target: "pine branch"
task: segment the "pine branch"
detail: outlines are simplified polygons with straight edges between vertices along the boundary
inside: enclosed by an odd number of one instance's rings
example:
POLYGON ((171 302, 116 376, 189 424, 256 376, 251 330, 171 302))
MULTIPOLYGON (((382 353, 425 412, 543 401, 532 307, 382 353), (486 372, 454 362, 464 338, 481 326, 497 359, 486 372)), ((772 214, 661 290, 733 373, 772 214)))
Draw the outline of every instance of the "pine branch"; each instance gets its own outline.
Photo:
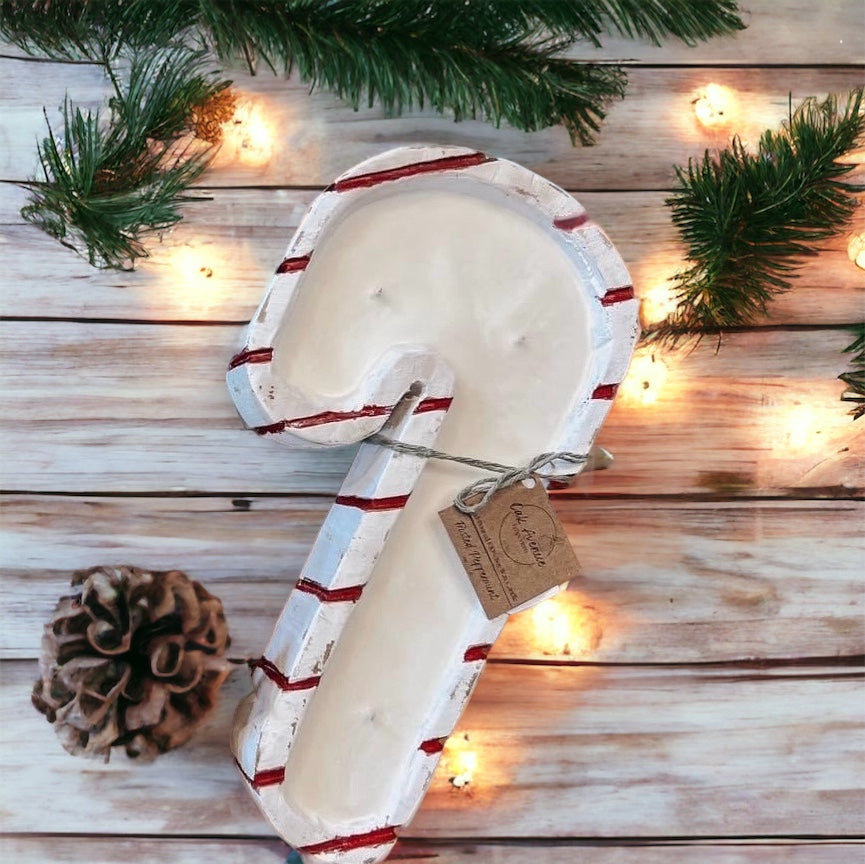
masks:
POLYGON ((232 15, 225 5, 210 8, 206 29, 212 40, 211 48, 225 61, 242 56, 255 57, 275 71, 298 71, 301 80, 308 81, 313 89, 323 86, 348 101, 354 108, 379 101, 388 117, 427 103, 441 113, 451 111, 455 120, 483 116, 498 125, 504 120, 521 129, 531 131, 564 122, 573 138, 589 144, 610 100, 624 96, 625 76, 618 67, 577 63, 555 57, 568 41, 555 37, 535 36, 535 26, 519 29, 506 20, 501 27, 493 27, 488 19, 475 18, 474 6, 469 17, 454 16, 451 3, 350 3, 339 0, 323 6, 320 2, 294 3, 288 12, 275 18, 266 12, 268 4, 258 4, 241 15, 232 15))
POLYGON ((212 138, 202 131, 205 107, 224 97, 227 84, 201 72, 202 56, 181 48, 137 53, 132 59, 126 86, 122 86, 114 75, 115 92, 109 103, 109 117, 105 122, 98 112, 83 112, 65 100, 63 112, 63 134, 59 140, 51 128, 38 149, 44 179, 27 183, 32 198, 22 210, 22 216, 86 258, 94 266, 124 269, 148 254, 141 239, 145 233, 165 229, 180 220, 179 205, 193 199, 185 194, 206 167, 214 151, 212 138))
POLYGON ((253 71, 258 60, 277 72, 297 69, 302 80, 333 90, 355 108, 379 100, 388 116, 427 103, 440 112, 451 112, 455 119, 483 116, 497 125, 504 120, 528 132, 563 122, 575 142, 590 143, 611 100, 624 96, 625 72, 616 66, 581 63, 555 55, 581 38, 597 44, 604 29, 657 42, 668 34, 690 43, 743 28, 733 0, 652 0, 468 0, 259 0, 255 4, 234 0, 52 0, 3 0, 0 33, 23 47, 66 58, 78 55, 103 62, 123 46, 159 45, 196 38, 224 62, 245 60, 253 71))
POLYGON ((473 0, 474 7, 482 6, 483 16, 503 18, 529 30, 536 25, 553 34, 570 37, 575 41, 588 41, 596 47, 602 47, 601 36, 609 32, 632 39, 643 38, 658 46, 665 37, 675 37, 690 45, 721 35, 730 35, 746 27, 737 14, 737 0, 720 0, 716 2, 695 2, 691 0, 664 0, 660 3, 643 0, 540 0, 522 0, 518 3, 487 0, 483 3, 473 0))
POLYGON ((842 105, 836 97, 805 101, 778 132, 765 131, 754 154, 749 153, 738 137, 720 154, 689 163, 687 170, 676 168, 680 189, 667 201, 686 247, 691 266, 675 276, 676 311, 646 335, 673 344, 691 334, 751 324, 766 314, 772 298, 789 289, 802 258, 819 254, 815 245, 837 233, 849 222, 858 204, 852 193, 865 187, 841 180, 856 166, 839 162, 840 157, 864 144, 865 117, 862 88, 852 91, 842 105))
POLYGON ((0 0, 0 36, 31 54, 40 54, 56 60, 86 60, 102 63, 115 59, 122 50, 132 51, 155 46, 165 47, 176 41, 178 36, 190 24, 181 17, 189 11, 188 4, 172 4, 161 0, 151 3, 144 0, 0 0))
POLYGON ((101 266, 121 267, 146 254, 140 235, 176 223, 183 194, 207 165, 208 151, 178 148, 178 141, 190 132, 191 112, 223 87, 205 79, 185 46, 194 46, 225 61, 244 60, 253 72, 259 61, 275 71, 296 72, 314 88, 325 86, 355 106, 379 102, 388 116, 425 104, 458 120, 481 116, 497 125, 504 121, 527 132, 563 123, 576 143, 591 144, 610 102, 625 95, 625 71, 614 65, 582 63, 558 55, 581 38, 596 44, 603 29, 656 41, 667 34, 690 42, 742 28, 732 0, 529 0, 255 0, 0 0, 0 35, 26 49, 60 59, 84 59, 101 63, 116 84, 107 125, 65 103, 62 144, 51 130, 38 152, 46 180, 29 184, 34 197, 21 214, 101 266), (122 93, 113 70, 118 56, 133 56, 128 89, 122 93), (172 51, 178 67, 152 59, 172 51))
MULTIPOLYGON (((575 63, 555 57, 562 43, 550 40, 527 47, 518 42, 501 45, 441 44, 436 40, 404 38, 399 32, 389 31, 375 38, 349 30, 335 33, 300 26, 285 37, 291 40, 292 65, 313 89, 324 86, 357 108, 365 101, 370 107, 378 100, 387 116, 395 116, 407 109, 429 105, 440 113, 451 112, 456 121, 481 116, 498 126, 503 121, 530 132, 563 122, 574 140, 590 144, 611 100, 623 97, 626 77, 618 67, 575 63)), ((262 50, 260 41, 256 47, 266 63, 276 62, 272 54, 262 50)))
POLYGON ((857 420, 865 414, 865 323, 856 326, 853 330, 857 334, 853 343, 846 348, 845 352, 854 354, 850 362, 852 370, 837 376, 848 386, 848 390, 842 395, 842 401, 853 402, 854 406, 849 413, 857 420))

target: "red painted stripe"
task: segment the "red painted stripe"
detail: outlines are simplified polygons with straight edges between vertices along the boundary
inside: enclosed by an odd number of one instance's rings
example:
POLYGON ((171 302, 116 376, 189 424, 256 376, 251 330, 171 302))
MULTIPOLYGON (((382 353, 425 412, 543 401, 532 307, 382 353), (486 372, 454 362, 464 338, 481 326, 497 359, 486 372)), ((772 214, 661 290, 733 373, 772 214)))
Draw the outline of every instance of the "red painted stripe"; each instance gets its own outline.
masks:
POLYGON ((285 766, 277 768, 269 769, 257 772, 252 779, 251 784, 255 790, 265 786, 281 784, 285 778, 285 766))
POLYGON ((447 736, 429 739, 424 741, 420 744, 418 749, 427 754, 433 755, 442 751, 447 740, 447 736))
POLYGON ((592 394, 591 398, 597 400, 610 400, 614 399, 619 385, 618 383, 614 384, 603 384, 596 387, 592 394))
POLYGON ((483 153, 476 152, 468 154, 440 158, 424 162, 415 163, 360 175, 340 180, 331 185, 326 191, 342 192, 358 188, 368 188, 382 183, 413 176, 441 171, 466 168, 496 160, 483 153))
POLYGON ((242 350, 231 359, 228 368, 230 370, 244 364, 261 363, 271 362, 273 355, 273 348, 269 347, 268 348, 248 349, 242 350))
POLYGON ((633 286, 629 285, 609 290, 605 293, 601 299, 602 306, 608 306, 634 299, 635 295, 633 286))
POLYGON ((314 415, 284 421, 287 428, 305 428, 313 426, 368 417, 389 415, 393 411, 394 405, 367 405, 357 410, 340 412, 332 411, 327 411, 314 415))
POLYGON ((262 435, 273 434, 282 432, 286 427, 286 421, 279 421, 276 423, 262 426, 254 427, 254 430, 257 434, 262 435))
POLYGON ((435 397, 421 400, 415 408, 413 413, 416 414, 439 411, 447 411, 450 407, 454 397, 435 397))
POLYGON ((340 495, 335 498, 335 503, 345 506, 353 507, 367 512, 383 511, 401 509, 405 506, 410 496, 406 495, 378 498, 366 498, 354 496, 346 496, 340 495))
POLYGON ((312 580, 304 579, 300 579, 295 586, 296 590, 313 595, 323 602, 355 602, 361 597, 364 587, 363 585, 358 585, 335 589, 329 589, 312 580))
POLYGON ((385 416, 393 411, 394 406, 368 405, 357 410, 341 412, 327 411, 305 417, 283 420, 276 423, 263 426, 255 427, 255 431, 261 435, 281 432, 288 428, 304 428, 366 417, 385 416))
POLYGON ((327 841, 297 848, 299 852, 311 854, 330 852, 346 852, 361 848, 377 846, 393 843, 397 840, 396 828, 388 826, 360 834, 336 837, 327 841))
POLYGON ((471 646, 466 650, 463 658, 465 662, 474 662, 486 659, 492 647, 491 643, 482 645, 471 646))
POLYGON ((263 770, 255 773, 254 777, 250 777, 243 769, 237 759, 234 760, 236 766, 246 781, 256 790, 265 786, 276 785, 282 783, 285 778, 285 766, 276 768, 263 770))
MULTIPOLYGON (((278 433, 291 428, 305 428, 337 422, 347 421, 360 418, 389 415, 394 409, 394 405, 366 405, 361 408, 353 411, 327 411, 304 417, 282 420, 272 424, 255 427, 255 431, 261 435, 278 433)), ((453 397, 437 397, 423 400, 417 405, 413 413, 422 413, 449 409, 453 397)))
POLYGON ((279 670, 273 662, 264 657, 260 657, 251 664, 251 668, 260 670, 283 691, 296 691, 316 688, 320 681, 320 676, 316 676, 292 681, 279 670))
POLYGON ((276 273, 279 274, 302 271, 306 269, 311 259, 311 255, 306 255, 297 257, 285 258, 277 268, 276 273))
POLYGON ((557 228, 564 231, 572 230, 585 224, 590 220, 586 211, 582 213, 574 216, 566 217, 554 220, 553 225, 557 228))

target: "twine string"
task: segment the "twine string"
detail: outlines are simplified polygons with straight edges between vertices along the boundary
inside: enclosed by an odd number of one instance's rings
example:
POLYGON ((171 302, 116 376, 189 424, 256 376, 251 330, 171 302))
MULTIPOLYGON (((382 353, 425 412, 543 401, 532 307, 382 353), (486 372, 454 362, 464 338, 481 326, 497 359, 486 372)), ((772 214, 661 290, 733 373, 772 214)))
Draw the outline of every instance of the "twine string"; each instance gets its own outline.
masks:
MULTIPOLYGON (((394 440, 377 433, 366 439, 370 443, 386 447, 396 452, 425 458, 454 462, 494 473, 495 476, 481 478, 458 492, 454 499, 454 506, 462 513, 473 515, 485 506, 496 492, 529 478, 556 461, 566 462, 576 466, 584 464, 588 456, 567 451, 549 452, 538 455, 522 468, 474 458, 450 454, 427 447, 394 440)), ((543 479, 563 482, 569 480, 577 471, 565 473, 537 475, 543 479)))

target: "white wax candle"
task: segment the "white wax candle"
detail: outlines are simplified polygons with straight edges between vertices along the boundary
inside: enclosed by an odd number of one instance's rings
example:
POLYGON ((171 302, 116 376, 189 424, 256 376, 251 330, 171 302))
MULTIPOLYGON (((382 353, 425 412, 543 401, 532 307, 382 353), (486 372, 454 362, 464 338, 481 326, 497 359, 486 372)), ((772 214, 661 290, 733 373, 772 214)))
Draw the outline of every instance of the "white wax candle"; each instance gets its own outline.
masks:
MULTIPOLYGON (((575 395, 585 384, 589 339, 588 293, 579 281, 589 278, 578 259, 566 251, 553 229, 492 190, 476 195, 468 183, 464 194, 439 188, 432 182, 411 192, 390 189, 349 212, 320 239, 295 304, 274 344, 275 378, 306 391, 335 396, 351 391, 385 350, 399 344, 432 346, 455 372, 455 398, 435 446, 444 451, 518 465, 555 446, 575 395)), ((291 807, 314 823, 369 826, 372 816, 389 825, 388 806, 418 745, 418 735, 443 699, 448 667, 459 661, 468 621, 485 621, 481 607, 450 549, 437 515, 461 487, 484 475, 472 469, 431 461, 425 468, 328 663, 291 748, 282 791, 291 807)))

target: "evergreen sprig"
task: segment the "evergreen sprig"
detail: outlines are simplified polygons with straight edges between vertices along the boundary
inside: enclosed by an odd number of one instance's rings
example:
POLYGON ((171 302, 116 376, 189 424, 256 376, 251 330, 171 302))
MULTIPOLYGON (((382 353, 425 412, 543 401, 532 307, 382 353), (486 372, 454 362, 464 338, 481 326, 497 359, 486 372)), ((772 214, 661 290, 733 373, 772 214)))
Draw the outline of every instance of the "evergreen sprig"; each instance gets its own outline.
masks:
POLYGON ((838 376, 847 386, 848 390, 841 396, 842 400, 854 403, 850 413, 856 420, 865 415, 865 322, 853 328, 857 335, 853 343, 846 348, 845 352, 854 353, 850 362, 851 370, 838 376))
POLYGON ((38 149, 44 179, 27 183, 32 199, 22 210, 22 216, 82 255, 94 266, 123 269, 132 265, 136 259, 148 255, 141 238, 144 233, 167 228, 180 220, 179 205, 192 198, 185 193, 206 167, 214 151, 213 143, 195 136, 202 109, 229 85, 202 71, 203 56, 180 47, 165 50, 146 50, 133 55, 125 85, 112 70, 114 93, 109 102, 109 117, 64 104, 62 136, 58 137, 51 128, 38 149))
POLYGON ((611 101, 625 95, 625 71, 616 65, 580 62, 560 56, 562 51, 582 39, 597 45, 604 30, 654 41, 670 35, 690 43, 743 28, 732 0, 523 0, 255 0, 0 0, 0 35, 25 49, 59 59, 101 62, 115 86, 107 121, 64 104, 64 132, 59 139, 51 130, 38 151, 45 180, 29 183, 34 199, 22 211, 23 216, 104 267, 127 266, 146 253, 140 235, 169 226, 180 218, 176 207, 207 164, 209 151, 178 148, 178 140, 188 134, 192 110, 228 85, 204 77, 200 65, 205 53, 225 62, 244 61, 253 72, 262 63, 276 73, 296 70, 303 81, 331 90, 355 107, 378 102, 388 116, 424 104, 458 119, 481 116, 497 125, 504 121, 528 132, 563 123, 574 142, 591 143, 611 101), (118 59, 132 57, 128 89, 121 89, 116 71, 118 59))
POLYGON ((778 131, 766 131, 752 154, 737 136, 727 149, 714 156, 707 151, 702 160, 689 162, 687 169, 676 168, 680 188, 667 201, 684 242, 691 266, 675 276, 676 309, 661 325, 652 328, 647 336, 673 344, 692 335, 752 324, 766 313, 771 299, 788 289, 802 258, 818 254, 815 245, 844 229, 859 204, 852 193, 865 187, 841 180, 856 166, 837 161, 864 143, 865 125, 862 88, 855 89, 842 101, 832 95, 823 101, 808 98, 778 131))
POLYGON ((497 124, 504 120, 527 132, 563 122, 574 140, 589 144, 611 101, 624 95, 625 73, 620 67, 559 58, 559 52, 581 39, 599 46, 603 31, 658 41, 669 35, 689 43, 742 29, 735 0, 569 0, 270 0, 68 0, 3 0, 0 33, 23 48, 63 59, 82 58, 105 62, 126 46, 138 47, 194 39, 225 63, 242 59, 253 70, 260 61, 275 71, 297 70, 302 80, 334 91, 356 108, 379 100, 387 115, 427 104, 458 119, 482 116, 497 124))
POLYGON ((388 117, 408 109, 429 105, 440 113, 451 112, 455 120, 482 116, 499 126, 502 120, 529 132, 563 122, 574 140, 590 144, 611 100, 624 96, 626 77, 619 67, 573 62, 556 56, 571 40, 557 35, 539 36, 534 24, 516 28, 508 19, 481 18, 474 7, 468 16, 455 15, 449 4, 409 3, 361 3, 370 13, 361 18, 352 3, 338 2, 321 7, 319 3, 293 4, 299 7, 275 23, 266 15, 248 13, 237 28, 235 20, 216 18, 208 22, 214 50, 223 60, 245 55, 253 65, 256 57, 275 70, 296 71, 314 89, 323 86, 349 102, 355 108, 378 101, 388 117))

